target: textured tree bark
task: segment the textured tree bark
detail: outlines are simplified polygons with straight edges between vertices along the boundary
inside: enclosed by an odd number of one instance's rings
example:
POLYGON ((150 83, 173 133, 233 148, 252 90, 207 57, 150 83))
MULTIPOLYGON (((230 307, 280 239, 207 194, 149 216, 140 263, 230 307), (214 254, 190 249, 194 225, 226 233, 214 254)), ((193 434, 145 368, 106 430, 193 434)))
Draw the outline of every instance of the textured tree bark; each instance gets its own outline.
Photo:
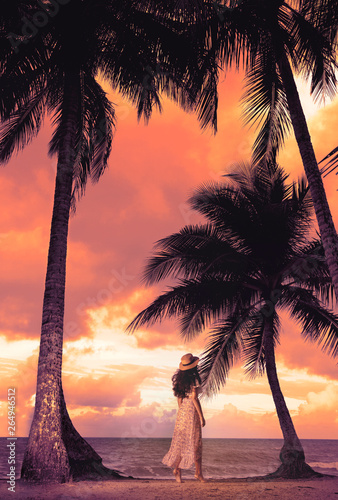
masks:
POLYGON ((264 335, 264 347, 266 370, 269 384, 273 398, 284 439, 284 443, 280 453, 281 466, 273 473, 268 476, 273 477, 296 478, 321 476, 312 469, 305 461, 305 456, 303 448, 295 430, 290 414, 286 405, 285 400, 280 387, 276 368, 274 347, 273 328, 272 322, 267 319, 265 324, 264 335))
POLYGON ((312 198, 327 262, 335 291, 336 297, 338 297, 338 239, 325 191, 313 148, 307 124, 302 107, 290 64, 284 50, 281 50, 281 54, 278 62, 278 66, 286 94, 292 123, 296 139, 298 145, 312 198))
POLYGON ((64 307, 68 229, 73 183, 73 172, 78 116, 80 108, 80 83, 79 72, 74 71, 65 76, 62 124, 63 138, 62 148, 59 153, 55 189, 43 307, 41 335, 37 381, 35 410, 21 472, 22 478, 29 481, 44 482, 65 482, 72 478, 76 479, 101 477, 112 478, 120 477, 119 474, 102 466, 102 459, 74 428, 67 411, 62 388, 62 360, 64 307))
POLYGON ((102 463, 102 459, 82 436, 77 431, 70 420, 63 395, 62 394, 61 401, 62 437, 62 440, 66 448, 69 464, 70 475, 73 480, 122 479, 125 478, 119 474, 118 471, 106 468, 102 463))

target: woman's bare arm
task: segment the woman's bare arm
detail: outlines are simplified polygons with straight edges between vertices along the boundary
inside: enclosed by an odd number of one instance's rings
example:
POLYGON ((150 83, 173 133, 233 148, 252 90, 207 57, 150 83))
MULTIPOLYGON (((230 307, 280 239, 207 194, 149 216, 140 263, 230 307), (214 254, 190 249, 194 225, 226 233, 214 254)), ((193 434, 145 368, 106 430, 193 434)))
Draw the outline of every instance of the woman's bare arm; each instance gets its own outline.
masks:
POLYGON ((177 398, 178 402, 178 406, 180 407, 182 403, 182 398, 179 397, 177 398))
POLYGON ((200 402, 198 398, 198 393, 196 389, 193 389, 192 396, 194 405, 196 409, 200 419, 201 425, 203 428, 205 425, 205 420, 203 414, 203 413, 200 402))

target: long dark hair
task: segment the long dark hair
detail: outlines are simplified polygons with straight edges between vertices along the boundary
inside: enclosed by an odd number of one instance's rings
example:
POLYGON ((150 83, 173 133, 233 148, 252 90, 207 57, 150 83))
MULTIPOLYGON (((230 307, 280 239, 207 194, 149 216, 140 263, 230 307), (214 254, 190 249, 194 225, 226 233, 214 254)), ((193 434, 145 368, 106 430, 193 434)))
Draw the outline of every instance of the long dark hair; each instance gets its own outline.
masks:
POLYGON ((183 370, 177 370, 172 378, 173 386, 173 391, 175 396, 181 398, 185 398, 191 390, 193 386, 200 385, 201 383, 201 379, 198 372, 197 366, 191 369, 182 371, 183 370))

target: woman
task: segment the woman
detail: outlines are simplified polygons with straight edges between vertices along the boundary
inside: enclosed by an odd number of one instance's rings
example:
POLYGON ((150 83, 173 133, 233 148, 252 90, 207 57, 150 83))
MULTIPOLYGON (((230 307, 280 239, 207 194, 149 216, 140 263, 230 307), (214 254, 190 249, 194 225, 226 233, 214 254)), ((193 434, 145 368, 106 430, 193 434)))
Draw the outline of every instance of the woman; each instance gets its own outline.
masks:
POLYGON ((172 377, 174 394, 178 399, 178 410, 174 432, 170 448, 162 461, 166 465, 173 468, 174 475, 177 482, 181 483, 181 469, 189 469, 194 462, 196 467, 195 477, 202 482, 206 482, 202 473, 202 438, 201 427, 205 427, 205 421, 200 403, 198 398, 201 382, 197 367, 199 358, 189 353, 182 356, 179 368, 172 377))

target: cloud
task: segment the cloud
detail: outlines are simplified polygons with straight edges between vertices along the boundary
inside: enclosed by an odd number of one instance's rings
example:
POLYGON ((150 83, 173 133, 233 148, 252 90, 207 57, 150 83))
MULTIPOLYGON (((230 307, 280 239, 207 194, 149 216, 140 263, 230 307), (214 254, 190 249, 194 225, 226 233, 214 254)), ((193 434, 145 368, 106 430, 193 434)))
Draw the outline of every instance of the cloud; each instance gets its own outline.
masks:
MULTIPOLYGON (((277 416, 276 411, 268 411, 264 413, 254 413, 240 410, 234 405, 230 403, 225 405, 223 409, 207 420, 204 436, 218 438, 282 438, 282 434, 277 416)), ((308 401, 299 405, 298 411, 291 412, 292 417, 298 436, 302 439, 338 439, 337 425, 338 421, 337 398, 337 387, 331 387, 319 393, 310 393, 306 398, 308 401)), ((256 400, 259 401, 259 395, 256 400)))
POLYGON ((299 410, 299 415, 308 415, 315 412, 319 410, 334 410, 338 419, 338 381, 336 384, 332 384, 327 386, 324 390, 317 393, 313 392, 309 392, 307 396, 307 403, 300 405, 299 410))
POLYGON ((25 283, 33 281, 36 277, 36 273, 39 268, 39 264, 41 260, 45 255, 45 250, 48 240, 48 231, 40 226, 31 229, 18 231, 12 230, 2 235, 1 246, 1 250, 3 254, 0 265, 0 270, 2 278, 5 282, 16 282, 25 283), (31 266, 24 265, 27 258, 31 261, 31 266))
POLYGON ((73 422, 79 432, 84 436, 135 438, 140 438, 171 437, 175 422, 176 410, 166 411, 162 412, 158 404, 152 403, 153 404, 137 407, 139 408, 126 408, 117 414, 106 409, 98 411, 88 410, 84 411, 77 415, 70 413, 73 422))
POLYGON ((20 402, 27 402, 35 392, 37 368, 37 352, 27 358, 25 361, 15 360, 1 359, 1 368, 2 366, 0 393, 0 401, 7 401, 7 393, 8 387, 14 387, 16 391, 20 396, 20 402))
MULTIPOLYGON (((171 435, 174 419, 173 410, 158 405, 157 400, 165 401, 163 372, 160 381, 156 378, 162 368, 168 370, 166 391, 170 390, 170 372, 187 350, 199 354, 203 349, 204 335, 187 345, 181 341, 175 321, 166 321, 151 328, 142 328, 132 336, 125 335, 124 330, 130 320, 165 288, 165 283, 149 289, 142 288, 140 277, 146 258, 150 255, 154 242, 188 224, 200 221, 185 203, 191 192, 202 183, 215 180, 235 162, 249 159, 254 131, 241 128, 239 98, 242 92, 242 74, 230 74, 220 85, 219 133, 214 136, 209 132, 201 133, 196 117, 185 113, 172 103, 164 99, 164 114, 154 114, 148 127, 137 123, 136 114, 130 105, 118 98, 118 125, 108 169, 97 185, 88 185, 86 196, 77 204, 77 213, 70 219, 65 320, 64 384, 70 408, 76 424, 84 435, 116 435, 144 428, 142 423, 154 418, 157 423, 155 435, 171 435), (126 360, 134 365, 134 369, 122 368, 126 360)), ((55 176, 56 159, 48 159, 47 152, 51 131, 47 123, 38 138, 3 169, 0 193, 2 203, 0 243, 3 286, 0 293, 0 324, 2 339, 8 339, 3 355, 11 358, 18 339, 26 339, 24 360, 7 361, 3 366, 1 400, 5 402, 7 384, 16 384, 19 391, 19 421, 22 434, 27 433, 32 412, 32 397, 35 391, 37 354, 32 355, 32 339, 39 340, 42 304, 55 176)), ((277 362, 283 390, 287 398, 304 401, 294 419, 304 436, 314 437, 333 434, 337 416, 334 407, 325 405, 325 400, 336 401, 331 389, 324 388, 337 378, 336 362, 314 345, 304 343, 293 323, 283 321, 284 329, 277 351, 277 362)), ((281 436, 275 414, 262 411, 260 416, 227 405, 214 411, 205 431, 217 436, 222 435, 281 436)), ((337 111, 338 100, 310 119, 310 128, 318 159, 336 146, 337 111)), ((242 368, 236 366, 223 392, 229 395, 270 394, 265 378, 249 382, 244 380, 242 368)), ((297 145, 291 136, 279 159, 293 180, 303 173, 297 145)), ((336 177, 332 174, 324 181, 334 218, 337 223, 336 177)), ((2 434, 6 435, 5 419, 1 418, 2 434)))
MULTIPOLYGON (((178 321, 173 319, 167 319, 160 323, 154 325, 141 327, 128 336, 126 333, 126 328, 136 316, 140 312, 149 305, 157 296, 160 292, 157 287, 145 288, 147 289, 138 288, 130 293, 126 298, 116 297, 116 300, 105 305, 88 310, 88 324, 92 332, 102 330, 119 332, 127 338, 133 341, 135 348, 154 350, 167 347, 186 350, 184 339, 180 337, 179 330, 178 321)), ((203 333, 195 339, 189 342, 189 348, 199 352, 203 349, 205 338, 203 333)))
POLYGON ((322 351, 321 346, 313 342, 306 341, 301 336, 299 327, 293 323, 290 319, 283 315, 282 320, 282 325, 281 344, 277 347, 276 354, 281 361, 291 369, 302 369, 306 368, 310 374, 326 376, 332 379, 337 379, 337 361, 330 355, 322 351))
POLYGON ((139 387, 147 377, 153 376, 153 369, 148 367, 143 367, 130 365, 117 370, 112 368, 111 373, 102 376, 98 376, 94 373, 87 374, 86 376, 79 376, 65 374, 63 383, 66 402, 72 406, 108 408, 117 408, 122 405, 127 407, 132 406, 138 406, 141 401, 139 387))
POLYGON ((207 420, 206 428, 204 433, 205 437, 214 438, 251 438, 254 436, 261 438, 276 438, 280 437, 280 431, 277 417, 275 412, 268 412, 257 415, 239 410, 234 404, 228 403, 219 413, 207 420))
POLYGON ((311 439, 338 439, 338 383, 327 385, 324 390, 317 393, 313 392, 308 393, 306 403, 300 405, 298 414, 294 418, 294 423, 299 434, 302 438, 311 439))
POLYGON ((32 396, 34 395, 36 386, 37 360, 37 352, 23 361, 17 360, 10 360, 2 358, 1 363, 0 410, 0 436, 8 436, 7 421, 6 417, 7 411, 8 388, 14 388, 16 397, 16 432, 18 436, 27 436, 28 434, 34 408, 32 402, 32 396))
MULTIPOLYGON (((76 343, 67 347, 64 358, 64 389, 67 406, 74 424, 83 436, 152 437, 171 437, 176 415, 176 402, 171 393, 171 380, 172 370, 136 364, 108 364, 103 361, 101 347, 95 348, 95 342, 91 346, 75 347, 76 343), (97 359, 97 368, 79 364, 80 360, 85 361, 88 357, 97 359)), ((272 404, 271 396, 265 376, 255 381, 242 380, 241 375, 241 368, 237 366, 232 373, 232 377, 220 395, 207 405, 202 399, 202 404, 208 423, 204 431, 204 437, 269 438, 281 438, 281 433, 275 410, 271 411, 263 404, 267 397, 272 404), (224 400, 224 394, 229 401, 220 408, 220 403, 224 400)), ((312 383, 315 377, 293 370, 289 371, 283 365, 280 376, 282 388, 288 404, 292 403, 292 417, 300 438, 337 438, 337 383, 318 378, 316 384, 312 383), (291 390, 293 384, 304 384, 302 389, 291 390), (297 396, 303 401, 297 404, 297 396)), ((32 417, 36 382, 37 352, 24 361, 2 359, 1 372, 2 383, 0 395, 1 404, 0 413, 4 417, 6 412, 7 387, 16 387, 17 393, 18 411, 17 415, 19 435, 27 435, 32 417)), ((0 432, 6 436, 5 419, 3 417, 0 432)))

